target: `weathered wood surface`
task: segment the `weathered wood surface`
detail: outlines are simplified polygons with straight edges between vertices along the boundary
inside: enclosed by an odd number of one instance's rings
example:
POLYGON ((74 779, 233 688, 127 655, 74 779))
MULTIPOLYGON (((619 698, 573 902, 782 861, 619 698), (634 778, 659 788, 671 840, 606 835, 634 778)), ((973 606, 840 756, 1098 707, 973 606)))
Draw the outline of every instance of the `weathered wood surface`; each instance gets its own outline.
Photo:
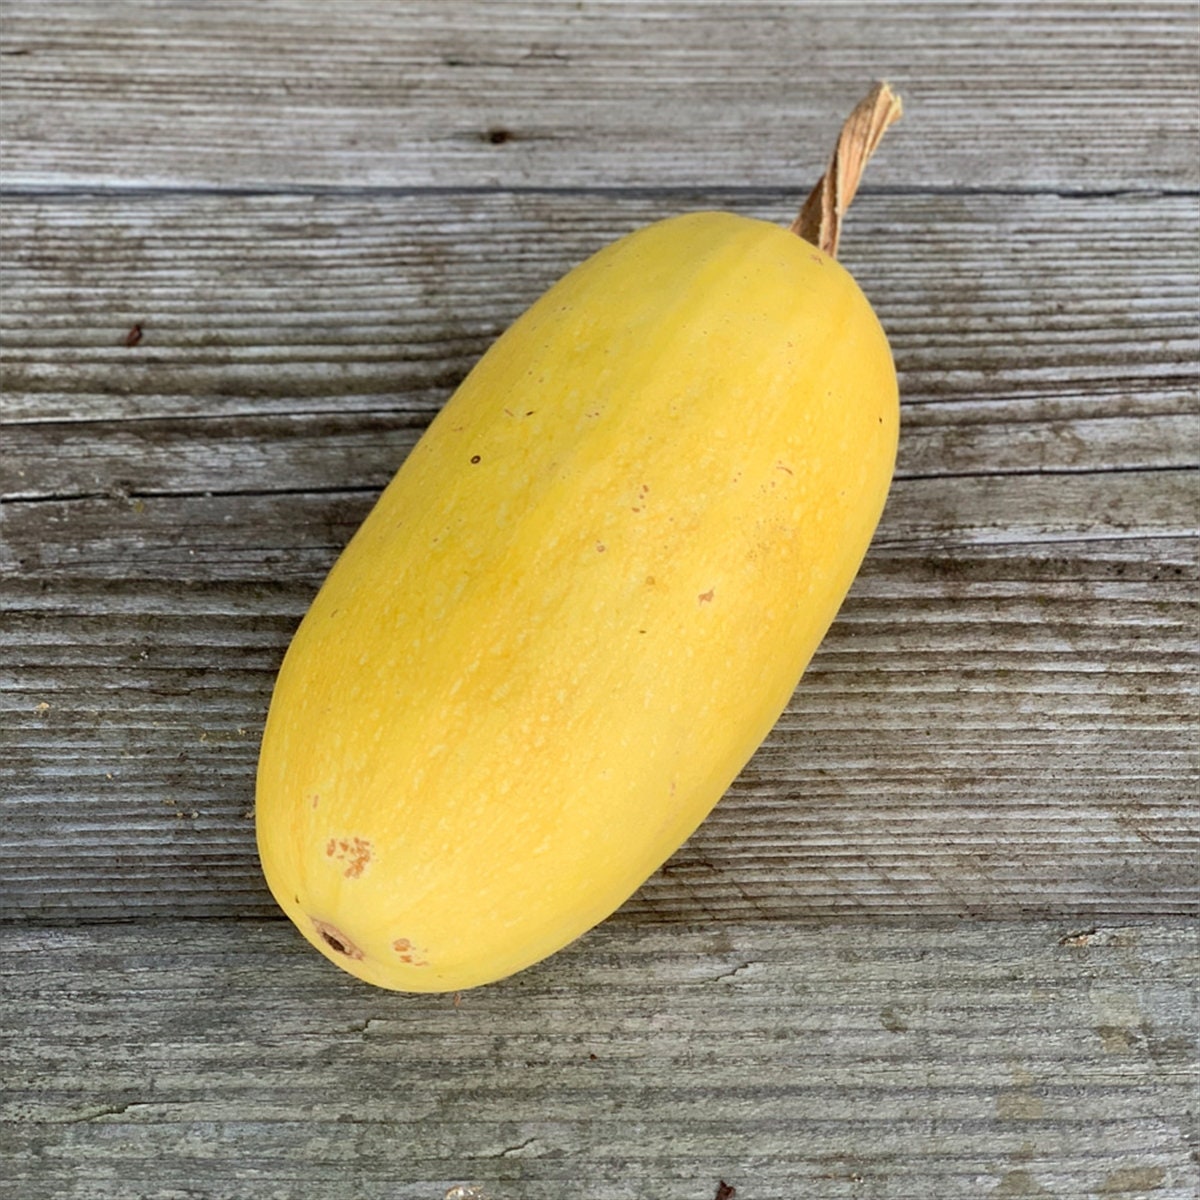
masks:
MULTIPOLYGON (((1189 812, 1197 759, 1183 716, 1195 696, 1195 511, 1194 204, 1191 199, 865 196, 854 214, 852 264, 878 302, 900 366, 906 408, 897 484, 862 578, 785 719, 721 809, 676 862, 634 901, 665 919, 734 914, 810 919, 835 913, 1138 914, 1191 910, 1197 840, 1189 812)), ((179 197, 15 199, 6 206, 5 405, 3 562, 15 571, 3 639, 13 675, 10 760, 21 765, 0 843, 14 908, 31 917, 270 913, 246 821, 258 734, 281 650, 323 573, 437 407, 496 332, 567 267, 609 238, 674 209, 680 197, 475 195, 390 197, 179 197), (136 348, 121 343, 134 320, 144 331, 136 348)), ((784 197, 758 197, 751 212, 786 212, 784 197)), ((693 195, 697 208, 746 197, 693 195)))
POLYGON ((1194 5, 1148 3, 457 3, 217 4, 0 0, 0 953, 0 1194, 21 1197, 379 1197, 438 1200, 455 1184, 483 1186, 490 1200, 710 1200, 724 1177, 744 1200, 840 1197, 1195 1196, 1195 968, 1200 865, 1197 574, 1200 177, 1194 5), (905 406, 898 480, 860 580, 777 729, 706 825, 610 923, 547 965, 453 1005, 374 992, 339 976, 278 920, 257 868, 250 815, 255 753, 275 668, 321 577, 432 415, 493 337, 565 269, 614 236, 680 209, 719 207, 786 222, 824 160, 836 121, 874 75, 889 75, 908 105, 851 213, 843 255, 878 309, 894 345, 905 406))
POLYGON ((693 930, 610 923, 551 961, 500 985, 452 998, 400 996, 362 987, 313 954, 292 929, 275 923, 147 923, 0 933, 9 973, 0 1007, 3 1140, 7 1182, 16 1194, 98 1200, 352 1196, 357 1200, 440 1200, 454 1186, 473 1186, 497 1200, 712 1200, 722 1179, 744 1200, 793 1200, 807 1196, 910 1200, 915 1197, 1112 1197, 1192 1200, 1200 1186, 1196 1149, 1196 926, 1177 922, 1083 930, 1067 924, 966 924, 948 928, 802 928, 760 923, 693 930))
MULTIPOLYGON (((161 438, 177 428, 204 447, 222 419, 308 414, 428 418, 492 339, 566 270, 615 237, 679 211, 721 207, 781 223, 789 219, 803 189, 799 180, 776 192, 692 191, 669 195, 514 193, 258 196, 137 194, 6 197, 0 216, 4 247, 4 414, 15 420, 109 423, 74 431, 107 460, 110 440, 134 438, 149 419, 190 418, 185 425, 147 427, 161 438), (132 350, 122 343, 135 322, 144 335, 132 350)), ((892 340, 905 400, 901 474, 1162 466, 1196 459, 1197 447, 1170 422, 1196 407, 1196 197, 865 193, 854 204, 841 257, 871 298, 892 340)), ((183 479, 118 474, 115 483, 137 490, 271 486, 236 461, 214 461, 208 480, 198 479, 181 433, 166 452, 183 479)), ((82 476, 71 430, 48 427, 64 462, 46 463, 38 442, 11 442, 67 476, 45 476, 50 490, 103 491, 115 480, 82 476)), ((0 466, 6 494, 36 495, 11 474, 25 464, 8 456, 0 466)), ((229 426, 229 440, 275 442, 279 435, 248 437, 229 426)), ((154 438, 142 438, 130 456, 154 455, 154 438)), ((371 479, 374 486, 390 473, 395 452, 391 456, 371 479)))
MULTIPOLYGON (((880 544, 780 724, 708 822, 631 904, 668 920, 764 915, 797 919, 904 914, 1103 916, 1195 911, 1195 654, 1193 546, 1178 537, 1191 493, 1181 481, 1172 531, 1146 555, 1155 527, 1143 516, 1133 538, 1095 528, 1114 490, 1098 487, 1075 496, 1073 520, 1093 522, 1090 536, 1029 538, 993 545, 987 522, 1006 495, 1009 511, 1039 512, 1062 500, 1058 478, 1036 489, 1023 479, 964 498, 961 480, 939 489, 901 484, 880 544), (929 548, 919 523, 939 503, 982 526, 929 548)), ((29 917, 269 913, 248 819, 257 742, 275 668, 324 567, 367 509, 369 495, 43 503, 16 510, 7 536, 29 546, 41 534, 43 558, 10 581, 3 629, 8 785, 0 838, 7 909, 29 917)), ((1118 477, 1117 498, 1143 513, 1164 502, 1163 482, 1133 471, 1118 477)))
POLYGON ((12 182, 38 187, 143 183, 159 186, 661 186, 703 183, 792 185, 799 167, 813 181, 824 165, 831 113, 847 112, 868 79, 888 76, 904 97, 911 117, 894 135, 896 151, 871 166, 873 186, 1049 188, 1059 190, 1194 187, 1198 184, 1194 4, 1180 1, 956 3, 872 0, 849 3, 724 3, 719 0, 507 0, 490 4, 345 0, 329 7, 296 0, 162 4, 144 0, 5 0, 3 92, 9 141, 0 163, 12 182))

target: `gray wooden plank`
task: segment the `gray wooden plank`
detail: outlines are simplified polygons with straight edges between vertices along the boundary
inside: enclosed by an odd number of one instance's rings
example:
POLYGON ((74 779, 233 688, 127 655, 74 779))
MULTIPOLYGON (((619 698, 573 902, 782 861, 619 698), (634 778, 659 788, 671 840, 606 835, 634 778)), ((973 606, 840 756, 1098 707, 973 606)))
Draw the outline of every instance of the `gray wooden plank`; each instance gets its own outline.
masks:
POLYGON ((1179 2, 952 3, 875 0, 836 4, 588 1, 408 4, 339 0, 335 16, 299 0, 165 5, 143 0, 5 0, 3 97, 6 131, 0 165, 11 184, 38 186, 402 186, 787 184, 820 170, 839 121, 875 76, 889 77, 904 97, 909 116, 871 175, 877 185, 1078 189, 1196 187, 1195 5, 1179 2))
POLYGON ((1197 698, 1197 275, 1200 270, 1194 5, 1159 0, 793 3, 343 0, 318 10, 300 0, 160 4, 155 0, 0 0, 0 717, 0 1194, 15 1200, 305 1196, 440 1200, 461 1184, 494 1200, 712 1200, 724 1178, 742 1199, 1195 1196, 1200 1192, 1196 1127, 1200 703, 1197 698), (274 669, 318 582, 420 430, 490 340, 568 266, 626 229, 685 208, 724 207, 785 222, 824 161, 834 127, 871 77, 888 74, 908 104, 851 215, 844 255, 892 334, 905 399, 900 478, 862 576, 782 721, 708 822, 610 921, 545 965, 460 1000, 378 993, 336 972, 281 921, 257 871, 251 815, 255 755, 274 669))
MULTIPOLYGON (((1187 472, 1125 472, 1097 475, 900 481, 851 597, 775 731, 710 820, 629 905, 659 921, 760 914, 796 920, 846 914, 870 921, 903 912, 985 916, 1138 914, 1195 911, 1197 737, 1195 476, 1187 472)), ((10 574, 0 591, 0 741, 11 776, 0 804, 0 910, 10 917, 45 920, 164 914, 264 914, 273 910, 258 873, 250 821, 256 748, 271 684, 289 636, 329 565, 369 507, 373 492, 172 497, 5 504, 0 539, 10 574)))
POLYGON ((322 960, 284 923, 170 921, 56 930, 0 930, 7 979, 0 1003, 1 1126, 9 1196, 90 1200, 312 1196, 369 1200, 440 1200, 454 1187, 478 1187, 492 1200, 712 1200, 722 1179, 747 1200, 811 1200, 1052 1196, 1067 1200, 1113 1196, 1190 1200, 1200 1183, 1195 1154, 1197 925, 1179 920, 1087 929, 1056 923, 796 927, 762 922, 661 930, 625 918, 605 925, 550 960, 505 982, 461 996, 402 996, 365 987, 322 960))
MULTIPOLYGON (((13 420, 96 420, 355 412, 430 415, 497 334, 564 272, 614 237, 678 211, 723 207, 772 221, 789 221, 800 194, 699 191, 685 196, 554 194, 323 196, 185 196, 9 198, 0 205, 3 415, 13 420), (123 344, 134 323, 143 330, 136 347, 123 344)), ((851 213, 842 256, 877 309, 893 344, 906 406, 903 470, 973 470, 1172 462, 1173 419, 1194 412, 1197 388, 1196 277, 1200 269, 1200 207, 1189 197, 862 195, 851 213)))
MULTIPOLYGON (((0 507, 0 565, 50 590, 57 578, 72 588, 82 579, 168 580, 183 588, 195 582, 263 582, 296 575, 315 585, 364 518, 393 468, 402 462, 411 433, 391 446, 395 463, 329 449, 332 467, 363 471, 348 489, 331 469, 324 488, 290 491, 278 486, 259 488, 253 472, 198 494, 162 492, 131 495, 118 486, 101 495, 67 499, 10 500, 0 507)), ((1056 544, 1107 539, 1138 540, 1136 550, 1152 568, 1157 564, 1157 541, 1194 537, 1198 476, 1192 469, 1059 473, 1029 471, 1003 475, 908 477, 894 481, 874 542, 875 551, 921 552, 933 560, 949 560, 994 544, 1046 551, 1056 544)), ((947 576, 956 571, 952 561, 946 562, 947 576)))
MULTIPOLYGON (((765 913, 797 920, 841 912, 875 920, 902 911, 985 915, 1191 911, 1195 841, 1192 665, 1196 506, 1194 403, 1188 273, 1195 252, 1192 206, 1178 200, 916 199, 901 200, 902 235, 868 202, 860 226, 864 279, 894 334, 906 395, 901 474, 863 578, 785 720, 709 825, 630 904, 659 920, 765 913), (998 256, 996 230, 1023 252, 998 256), (898 239, 927 247, 920 255, 895 251, 898 239), (1136 216, 1150 249, 1126 234, 1136 216)), ((21 773, 7 800, 2 848, 7 911, 33 918, 268 912, 247 823, 257 738, 273 672, 291 630, 323 574, 452 383, 500 325, 485 314, 518 310, 573 260, 615 233, 678 207, 671 198, 497 195, 483 198, 182 198, 16 202, 6 210, 15 245, 5 327, 11 423, 3 427, 8 495, 29 498, 0 508, 0 564, 10 571, 2 630, 8 761, 21 773), (119 345, 133 294, 155 313, 138 348, 119 345)))
MULTIPOLYGON (((42 422, 0 427, 6 458, 1 474, 7 501, 122 496, 144 498, 176 494, 377 488, 387 483, 427 425, 430 412, 394 412, 288 415, 276 417, 154 419, 130 422, 42 422)), ((1184 412, 1037 421, 1003 420, 1004 402, 974 409, 975 421, 926 408, 904 422, 896 475, 901 480, 1016 474, 1095 474, 1107 471, 1149 470, 1170 475, 1173 469, 1200 467, 1200 416, 1188 411, 1190 396, 1169 397, 1159 394, 1160 403, 1177 399, 1184 412)))

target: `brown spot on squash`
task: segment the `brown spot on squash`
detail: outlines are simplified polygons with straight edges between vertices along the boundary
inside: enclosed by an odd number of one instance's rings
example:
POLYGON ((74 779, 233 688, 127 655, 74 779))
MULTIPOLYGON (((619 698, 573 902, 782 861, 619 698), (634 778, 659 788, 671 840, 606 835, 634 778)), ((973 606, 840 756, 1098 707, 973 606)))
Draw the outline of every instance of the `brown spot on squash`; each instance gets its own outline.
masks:
POLYGON ((338 953, 355 960, 361 960, 365 957, 363 951, 339 929, 331 924, 316 918, 311 918, 313 926, 326 945, 338 953))
POLYGON ((429 966, 428 962, 419 956, 415 948, 408 938, 397 938, 393 943, 393 949, 404 963, 418 967, 429 966))
POLYGON ((372 859, 372 847, 369 841, 360 837, 349 838, 329 838, 326 847, 326 853, 328 857, 334 858, 345 866, 343 873, 347 879, 359 878, 372 859))
POLYGON ((711 603, 713 600, 715 592, 715 588, 711 588, 704 593, 701 593, 698 597, 698 602, 702 604, 705 603, 711 603))

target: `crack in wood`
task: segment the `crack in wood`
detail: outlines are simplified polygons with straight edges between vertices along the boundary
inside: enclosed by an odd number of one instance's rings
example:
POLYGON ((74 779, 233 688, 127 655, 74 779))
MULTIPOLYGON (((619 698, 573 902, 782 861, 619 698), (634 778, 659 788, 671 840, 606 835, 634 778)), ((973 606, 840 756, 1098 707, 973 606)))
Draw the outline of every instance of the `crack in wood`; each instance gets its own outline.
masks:
POLYGON ((728 971, 718 975, 712 981, 718 983, 735 979, 745 972, 752 972, 762 965, 760 962, 752 961, 746 961, 735 967, 732 971, 728 971))
POLYGON ((90 1112, 56 1122, 65 1125, 101 1122, 110 1117, 126 1115, 136 1110, 148 1109, 153 1106, 147 1103, 137 1101, 118 1106, 104 1106, 90 1112))
POLYGON ((525 1151, 530 1147, 535 1147, 539 1144, 537 1138, 532 1137, 527 1139, 515 1146, 509 1147, 502 1149, 496 1157, 502 1158, 517 1157, 525 1157, 525 1151))

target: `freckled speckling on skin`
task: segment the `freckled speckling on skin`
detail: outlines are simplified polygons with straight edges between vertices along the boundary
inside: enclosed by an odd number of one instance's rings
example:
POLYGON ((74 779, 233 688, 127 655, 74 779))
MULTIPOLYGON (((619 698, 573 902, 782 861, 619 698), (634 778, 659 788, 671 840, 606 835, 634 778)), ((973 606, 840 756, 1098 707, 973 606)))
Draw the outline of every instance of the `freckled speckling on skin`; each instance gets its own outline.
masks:
POLYGON ((409 965, 418 967, 429 966, 428 962, 419 956, 411 941, 406 938, 398 938, 393 941, 392 947, 401 961, 409 965))
POLYGON ((360 837, 350 838, 330 838, 326 845, 326 856, 345 865, 344 877, 348 879, 356 879, 362 876, 364 870, 372 859, 372 847, 369 841, 360 837))

